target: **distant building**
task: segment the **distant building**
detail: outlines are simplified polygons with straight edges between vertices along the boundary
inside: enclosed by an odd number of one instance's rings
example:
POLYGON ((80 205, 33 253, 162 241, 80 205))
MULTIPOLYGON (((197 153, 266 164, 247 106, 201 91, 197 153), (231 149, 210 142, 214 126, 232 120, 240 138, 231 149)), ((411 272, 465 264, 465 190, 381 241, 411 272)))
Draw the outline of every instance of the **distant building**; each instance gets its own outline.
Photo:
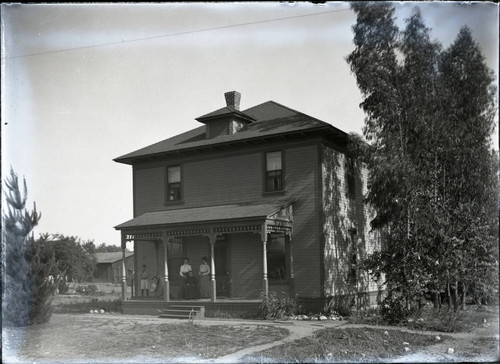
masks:
MULTIPOLYGON (((94 271, 94 280, 97 282, 101 282, 120 283, 122 274, 122 252, 100 252, 95 254, 97 262, 96 267, 94 271)), ((127 271, 133 271, 134 267, 134 258, 133 260, 134 252, 125 252, 125 264, 127 271)))

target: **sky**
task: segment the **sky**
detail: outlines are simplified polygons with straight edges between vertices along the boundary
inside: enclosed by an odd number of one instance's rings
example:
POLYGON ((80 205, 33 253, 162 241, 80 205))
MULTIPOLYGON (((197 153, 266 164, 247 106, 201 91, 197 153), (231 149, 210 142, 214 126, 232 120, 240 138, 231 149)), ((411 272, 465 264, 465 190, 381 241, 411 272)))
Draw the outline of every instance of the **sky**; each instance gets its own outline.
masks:
MULTIPOLYGON (((272 100, 329 123, 344 131, 361 133, 364 117, 359 105, 362 99, 345 58, 353 50, 352 29, 356 19, 347 2, 329 2, 319 5, 304 2, 290 3, 267 2, 255 3, 222 3, 34 4, 2 5, 2 177, 7 176, 11 167, 28 182, 28 207, 35 201, 42 217, 34 233, 59 233, 110 245, 120 245, 120 233, 112 227, 132 218, 132 166, 112 162, 114 158, 199 126, 195 118, 225 106, 224 93, 233 90, 240 91, 242 110, 272 100)), ((413 7, 418 5, 432 36, 448 48, 463 25, 469 26, 498 82, 498 50, 499 6, 493 3, 424 2, 412 3, 395 3, 397 24, 402 28, 413 7)), ((493 139, 498 150, 498 133, 493 139)))

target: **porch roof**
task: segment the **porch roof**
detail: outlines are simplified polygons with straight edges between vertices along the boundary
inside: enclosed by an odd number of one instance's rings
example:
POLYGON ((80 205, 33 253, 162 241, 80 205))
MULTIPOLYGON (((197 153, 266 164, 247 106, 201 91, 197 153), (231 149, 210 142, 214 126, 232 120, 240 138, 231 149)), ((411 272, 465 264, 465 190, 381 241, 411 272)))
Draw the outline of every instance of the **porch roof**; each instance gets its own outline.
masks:
POLYGON ((124 230, 134 228, 162 226, 224 222, 253 219, 274 219, 290 223, 293 222, 291 214, 284 214, 280 213, 291 205, 293 201, 276 202, 259 204, 253 203, 246 203, 181 209, 151 212, 145 213, 135 218, 116 226, 115 230, 124 230))

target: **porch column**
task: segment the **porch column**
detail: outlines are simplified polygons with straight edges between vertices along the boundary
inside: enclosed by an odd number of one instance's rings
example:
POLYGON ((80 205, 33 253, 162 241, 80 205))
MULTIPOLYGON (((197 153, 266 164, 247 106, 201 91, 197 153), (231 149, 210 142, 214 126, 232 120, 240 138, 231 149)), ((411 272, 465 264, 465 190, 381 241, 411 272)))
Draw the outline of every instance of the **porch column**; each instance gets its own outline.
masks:
POLYGON ((289 279, 290 283, 290 291, 293 296, 295 294, 294 277, 294 273, 293 254, 293 249, 292 238, 291 234, 287 234, 286 237, 286 239, 287 237, 289 242, 290 262, 290 275, 289 279))
POLYGON ((168 237, 165 236, 162 240, 163 240, 164 252, 164 275, 163 279, 164 293, 164 301, 169 302, 170 298, 169 274, 168 271, 168 237))
POLYGON ((261 238, 263 245, 263 289, 264 295, 266 295, 267 297, 268 291, 268 281, 267 260, 267 233, 264 233, 261 238))
POLYGON ((122 235, 121 249, 122 247, 122 261, 121 268, 122 272, 121 277, 121 286, 122 292, 121 297, 123 303, 126 299, 126 269, 125 262, 126 254, 125 256, 126 245, 126 241, 122 235))
POLYGON ((212 234, 209 238, 210 243, 211 255, 211 298, 212 302, 216 302, 216 288, 215 267, 214 249, 215 241, 215 236, 212 234))

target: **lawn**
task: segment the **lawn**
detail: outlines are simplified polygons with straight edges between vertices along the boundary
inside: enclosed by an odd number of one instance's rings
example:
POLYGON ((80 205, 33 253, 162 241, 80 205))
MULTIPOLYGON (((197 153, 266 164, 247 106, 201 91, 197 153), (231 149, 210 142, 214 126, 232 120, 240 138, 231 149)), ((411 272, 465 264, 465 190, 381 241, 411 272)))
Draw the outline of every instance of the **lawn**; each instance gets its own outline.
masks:
POLYGON ((241 361, 245 363, 290 363, 381 362, 412 362, 429 361, 433 362, 464 361, 498 361, 498 339, 486 338, 471 340, 467 338, 453 338, 446 335, 439 335, 439 340, 436 339, 436 335, 427 335, 403 331, 398 329, 388 330, 373 328, 329 328, 318 331, 312 336, 270 348, 261 352, 246 356, 241 361), (448 353, 448 348, 453 348, 454 354, 448 353))
POLYGON ((207 326, 194 323, 177 323, 152 317, 134 317, 115 314, 92 314, 54 314, 50 322, 42 325, 35 325, 28 328, 4 329, 4 358, 9 361, 62 362, 115 362, 120 361, 141 363, 150 361, 165 362, 191 362, 196 358, 201 359, 214 358, 228 354, 250 346, 257 345, 278 340, 288 335, 286 330, 274 327, 249 325, 227 326, 207 326))

